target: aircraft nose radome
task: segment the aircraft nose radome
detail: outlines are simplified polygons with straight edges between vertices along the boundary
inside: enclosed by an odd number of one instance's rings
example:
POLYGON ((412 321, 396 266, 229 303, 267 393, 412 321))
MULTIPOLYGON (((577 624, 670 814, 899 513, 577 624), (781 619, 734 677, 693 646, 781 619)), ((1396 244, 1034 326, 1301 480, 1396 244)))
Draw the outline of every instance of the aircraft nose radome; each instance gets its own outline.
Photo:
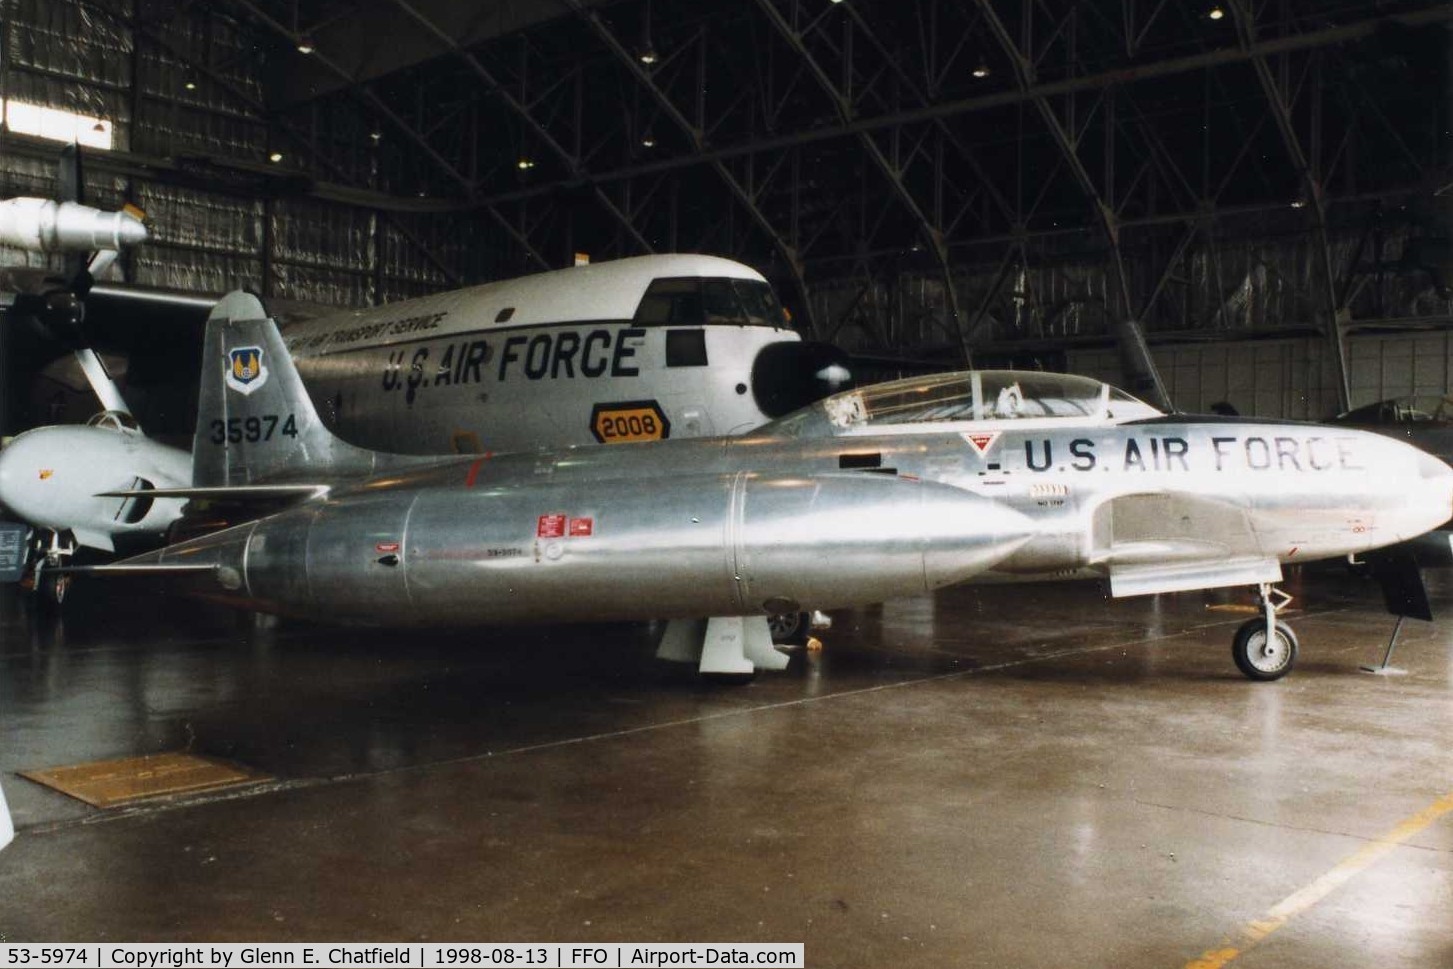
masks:
POLYGON ((21 467, 24 462, 24 444, 18 439, 0 451, 0 505, 17 515, 25 517, 27 503, 22 491, 24 478, 21 467))
POLYGON ((1424 484, 1426 492, 1436 500, 1445 520, 1453 519, 1453 468, 1438 458, 1424 452, 1419 452, 1417 464, 1419 475, 1424 484))

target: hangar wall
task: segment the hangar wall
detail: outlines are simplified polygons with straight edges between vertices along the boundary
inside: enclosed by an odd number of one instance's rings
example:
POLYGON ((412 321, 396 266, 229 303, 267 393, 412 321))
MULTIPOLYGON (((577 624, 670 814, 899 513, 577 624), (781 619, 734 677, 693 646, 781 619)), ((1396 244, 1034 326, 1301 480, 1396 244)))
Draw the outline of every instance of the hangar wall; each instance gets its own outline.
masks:
MULTIPOLYGON (((148 213, 153 241, 114 265, 106 278, 176 290, 213 293, 247 285, 275 297, 333 305, 365 305, 450 289, 489 247, 481 244, 478 220, 463 214, 398 212, 316 198, 317 185, 299 173, 296 141, 281 139, 264 113, 262 89, 269 67, 234 21, 208 9, 160 20, 134 19, 133 4, 98 5, 69 0, 3 0, 0 4, 0 100, 53 107, 97 118, 109 129, 114 150, 83 156, 85 201, 105 208, 131 201, 148 213)), ((0 133, 0 195, 56 196, 56 142, 7 131, 0 133)), ((363 173, 379 165, 378 149, 362 131, 355 161, 363 173)), ((45 264, 44 257, 0 246, 0 266, 45 264)))
MULTIPOLYGON (((1337 394, 1326 341, 1316 337, 1277 340, 1224 342, 1156 347, 1152 352, 1174 404, 1189 412, 1208 412, 1213 402, 1228 401, 1244 415, 1305 420, 1324 420, 1338 413, 1337 394)), ((1411 334, 1352 334, 1348 339, 1348 365, 1353 408, 1389 398, 1408 395, 1447 395, 1453 370, 1453 333, 1441 331, 1411 334)), ((1114 349, 1080 349, 1067 353, 1068 369, 1119 384, 1122 380, 1119 359, 1114 349)))

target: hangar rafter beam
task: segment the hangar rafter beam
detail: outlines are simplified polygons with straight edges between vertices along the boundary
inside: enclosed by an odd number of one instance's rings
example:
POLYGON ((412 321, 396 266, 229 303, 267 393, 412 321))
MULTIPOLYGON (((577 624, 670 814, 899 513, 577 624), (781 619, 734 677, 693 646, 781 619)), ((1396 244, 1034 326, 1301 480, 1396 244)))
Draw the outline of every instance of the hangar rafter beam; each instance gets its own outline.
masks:
POLYGON ((1322 277, 1322 298, 1325 314, 1325 332, 1332 352, 1340 406, 1343 411, 1349 409, 1351 399, 1346 347, 1338 315, 1336 276, 1333 267, 1321 181, 1299 139, 1288 104, 1264 54, 1256 51, 1257 28, 1254 16, 1243 0, 1229 0, 1241 49, 1246 52, 1278 129, 1289 158, 1295 168, 1306 193, 1306 204, 1311 212, 1322 277))
MULTIPOLYGON (((349 181, 348 173, 320 150, 312 136, 283 117, 272 115, 264 104, 207 65, 194 60, 190 53, 180 49, 161 34, 154 25, 139 17, 131 17, 96 0, 87 0, 84 6, 95 10, 115 23, 125 26, 174 58, 182 65, 206 78, 208 82, 256 116, 258 122, 274 124, 304 150, 309 157, 344 181, 349 181)), ((376 211, 454 286, 463 285, 463 276, 450 266, 406 224, 384 208, 364 197, 344 198, 328 195, 326 187, 319 192, 316 185, 312 195, 376 211)))
MULTIPOLYGON (((1247 62, 1256 53, 1264 56, 1315 49, 1366 38, 1391 25, 1416 27, 1453 21, 1453 5, 1442 4, 1424 9, 1370 18, 1361 21, 1283 37, 1256 41, 1249 51, 1235 45, 1199 53, 1032 85, 1027 91, 1016 88, 972 97, 940 102, 869 117, 858 117, 846 124, 829 125, 783 135, 755 138, 733 145, 712 148, 700 140, 700 133, 683 118, 692 138, 693 152, 676 157, 592 174, 591 180, 612 181, 674 170, 854 136, 860 131, 871 131, 966 114, 1080 92, 1138 83, 1225 65, 1247 62)), ((558 190, 564 183, 545 183, 537 187, 487 196, 484 200, 494 203, 558 190)))
POLYGON ((1013 66, 1015 80, 1021 92, 1029 97, 1071 173, 1092 206, 1110 247, 1111 263, 1124 313, 1128 317, 1132 310, 1129 281, 1120 244, 1118 219, 1078 155, 1076 140, 1065 128, 1046 95, 1033 93, 1036 79, 1034 63, 1030 56, 1021 50, 994 9, 991 0, 976 0, 993 37, 1013 66))
MULTIPOLYGON (((864 131, 856 135, 860 148, 886 180, 901 204, 910 214, 927 244, 931 246, 943 280, 951 327, 958 333, 962 324, 960 310, 942 230, 929 219, 905 184, 902 173, 883 153, 870 132, 864 131)), ((806 46, 803 38, 783 16, 772 0, 757 0, 757 5, 780 37, 790 46, 832 104, 841 122, 847 124, 853 120, 853 108, 849 96, 840 90, 806 46)), ((850 62, 845 60, 845 72, 851 72, 850 62)), ((968 359, 967 343, 964 353, 968 359)))
POLYGON ((629 235, 640 249, 648 254, 656 251, 641 233, 631 218, 608 197, 598 182, 588 182, 586 169, 581 160, 569 152, 533 114, 528 106, 513 95, 478 58, 463 48, 410 0, 391 0, 396 6, 415 20, 469 68, 487 87, 494 96, 525 123, 547 149, 556 156, 574 181, 589 185, 596 200, 629 235))
MULTIPOLYGON (((564 0, 573 12, 586 23, 619 62, 685 136, 692 149, 693 165, 705 151, 705 137, 701 129, 690 121, 656 83, 650 74, 624 46, 596 12, 579 0, 564 0)), ((801 308, 811 329, 809 292, 799 251, 781 235, 762 211, 755 197, 745 189, 721 159, 705 159, 715 173, 784 258, 797 284, 802 301, 801 308)))
MULTIPOLYGON (((493 202, 477 198, 474 184, 437 151, 418 130, 401 117, 375 93, 354 78, 348 71, 319 51, 315 50, 308 56, 344 81, 347 87, 393 125, 420 149, 439 169, 462 189, 465 203, 483 207, 491 217, 541 268, 548 269, 553 267, 535 248, 525 234, 504 217, 493 202)), ((266 27, 296 46, 300 38, 287 27, 274 19, 250 0, 230 0, 248 12, 266 27)))

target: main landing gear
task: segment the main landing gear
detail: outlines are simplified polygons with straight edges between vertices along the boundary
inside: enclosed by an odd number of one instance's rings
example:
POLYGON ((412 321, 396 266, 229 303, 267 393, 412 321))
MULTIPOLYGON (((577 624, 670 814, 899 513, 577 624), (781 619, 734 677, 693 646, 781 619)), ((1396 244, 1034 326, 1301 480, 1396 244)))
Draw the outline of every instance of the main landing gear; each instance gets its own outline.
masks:
POLYGON ((1279 679, 1291 671, 1295 663, 1298 650, 1298 641, 1291 628, 1276 617, 1292 601, 1292 597, 1268 583, 1261 583, 1259 587, 1263 617, 1251 620, 1239 627, 1233 639, 1232 654, 1238 669, 1248 678, 1258 681, 1271 681, 1279 679))
POLYGON ((48 540, 42 536, 32 547, 33 564, 31 576, 32 588, 36 603, 41 612, 48 615, 58 615, 62 610, 71 586, 72 575, 61 570, 75 553, 77 545, 68 532, 64 535, 50 530, 48 540))

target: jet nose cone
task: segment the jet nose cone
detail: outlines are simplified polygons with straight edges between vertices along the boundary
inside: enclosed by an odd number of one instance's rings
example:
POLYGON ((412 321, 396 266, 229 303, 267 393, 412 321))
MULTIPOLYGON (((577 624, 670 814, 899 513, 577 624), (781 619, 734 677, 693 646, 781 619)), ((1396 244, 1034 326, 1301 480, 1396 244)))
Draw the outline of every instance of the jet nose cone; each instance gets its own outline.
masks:
POLYGON ((122 213, 117 222, 116 239, 122 247, 129 247, 146 242, 149 236, 149 231, 141 221, 128 214, 122 213))
POLYGON ((16 515, 24 517, 26 503, 21 488, 21 466, 24 461, 23 451, 24 447, 23 441, 17 440, 0 450, 0 508, 4 508, 16 515))
POLYGON ((1418 470, 1423 489, 1430 502, 1435 502, 1441 510, 1444 522, 1453 518, 1453 468, 1438 458, 1426 453, 1420 453, 1418 459, 1418 470))

